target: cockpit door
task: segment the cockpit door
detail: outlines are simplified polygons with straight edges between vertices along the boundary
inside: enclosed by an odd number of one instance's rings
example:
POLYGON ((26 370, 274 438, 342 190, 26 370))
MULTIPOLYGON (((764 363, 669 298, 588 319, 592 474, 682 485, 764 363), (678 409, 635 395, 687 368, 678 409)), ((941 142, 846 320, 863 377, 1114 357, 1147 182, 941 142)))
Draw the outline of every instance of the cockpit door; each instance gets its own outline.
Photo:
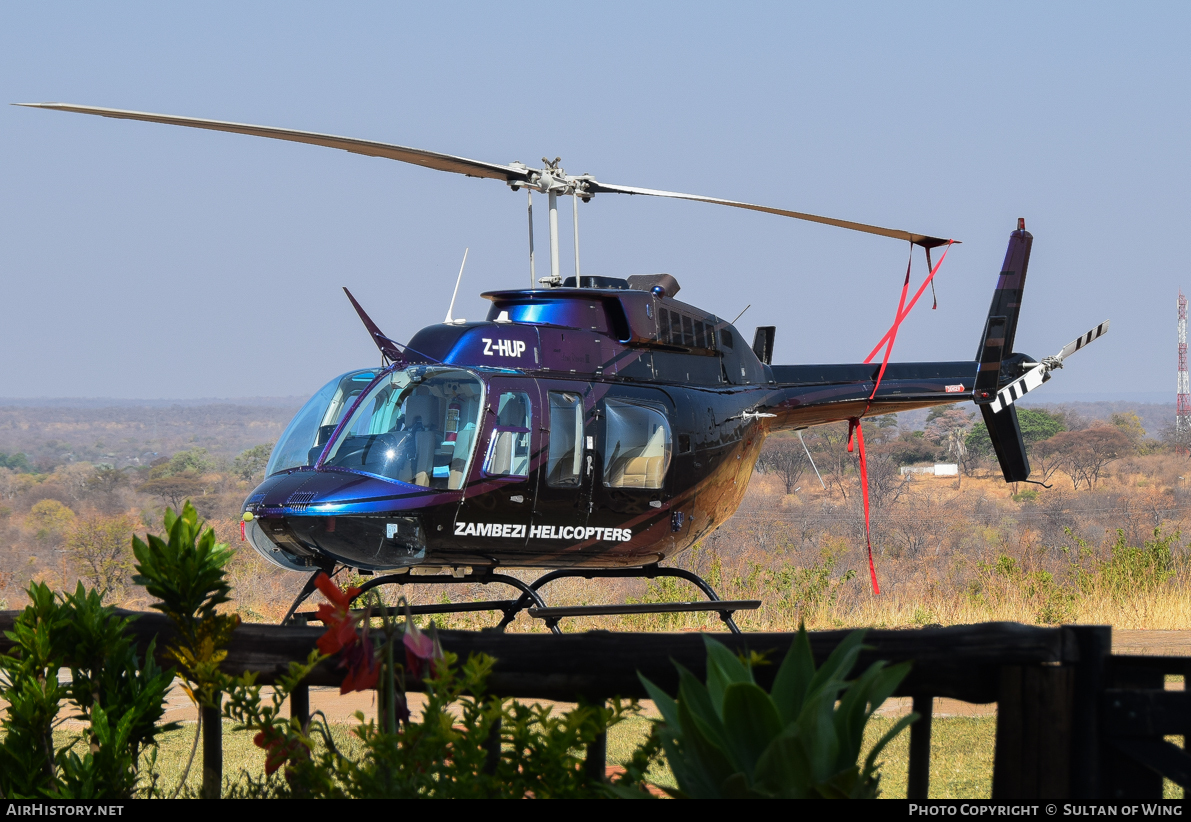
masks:
POLYGON ((550 379, 541 383, 546 424, 537 502, 530 534, 530 551, 544 559, 575 551, 577 546, 588 541, 586 530, 592 502, 591 491, 596 468, 594 404, 591 384, 550 379))
MULTIPOLYGON (((481 552, 522 551, 526 545, 538 484, 538 467, 533 456, 540 447, 541 410, 536 380, 528 377, 492 377, 488 382, 486 401, 478 425, 455 432, 457 439, 475 439, 476 450, 454 525, 455 542, 481 552)), ((448 408, 447 439, 451 437, 450 426, 451 412, 448 408)))

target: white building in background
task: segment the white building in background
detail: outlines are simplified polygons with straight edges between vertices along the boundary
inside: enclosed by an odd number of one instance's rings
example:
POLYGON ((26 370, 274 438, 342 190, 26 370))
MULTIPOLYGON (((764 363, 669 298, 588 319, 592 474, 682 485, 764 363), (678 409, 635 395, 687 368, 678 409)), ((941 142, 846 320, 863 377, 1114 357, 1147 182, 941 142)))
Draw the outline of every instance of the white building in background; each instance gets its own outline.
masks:
POLYGON ((903 476, 908 475, 924 475, 938 477, 954 477, 958 476, 958 464, 950 463, 938 463, 933 466, 922 466, 912 467, 908 466, 900 468, 900 472, 903 476))

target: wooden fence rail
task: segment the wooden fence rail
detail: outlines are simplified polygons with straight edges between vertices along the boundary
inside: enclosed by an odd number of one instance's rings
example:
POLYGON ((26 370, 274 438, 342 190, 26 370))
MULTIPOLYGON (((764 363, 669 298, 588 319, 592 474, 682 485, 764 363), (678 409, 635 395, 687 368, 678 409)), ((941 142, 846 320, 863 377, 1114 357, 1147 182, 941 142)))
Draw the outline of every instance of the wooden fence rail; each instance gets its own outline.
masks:
MULTIPOLYGON (((911 799, 928 797, 932 698, 947 697, 972 703, 998 703, 993 798, 1161 798, 1162 774, 1186 786, 1191 770, 1191 757, 1162 738, 1191 732, 1191 694, 1163 691, 1164 675, 1191 673, 1188 659, 1156 657, 1111 657, 1111 628, 1098 626, 1034 627, 1010 622, 940 628, 868 631, 859 669, 876 660, 913 661, 913 668, 895 695, 910 697, 923 719, 911 727, 908 792, 911 799)), ((442 646, 462 657, 483 652, 496 660, 489 682, 489 693, 507 697, 568 701, 647 696, 637 674, 641 674, 672 694, 677 691, 676 661, 701 677, 705 672, 705 648, 699 634, 585 632, 559 635, 440 631, 442 646)), ((262 684, 274 683, 291 662, 305 659, 324 629, 314 627, 244 624, 234 632, 222 670, 233 675, 255 670, 262 684)), ((773 664, 756 669, 757 681, 766 688, 796 635, 788 633, 716 634, 731 649, 763 652, 773 664)), ((141 613, 130 627, 142 648, 156 635, 159 649, 169 641, 172 625, 158 613, 141 613)), ((820 664, 849 631, 811 632, 809 641, 820 664)), ((339 685, 343 673, 328 659, 311 673, 304 686, 339 685)), ((218 734, 206 741, 205 770, 219 768, 218 734)), ((292 709, 301 717, 309 712, 308 692, 303 688, 293 696, 292 709)), ((589 767, 603 769, 603 745, 598 743, 589 752, 589 767)), ((0 612, 0 632, 9 629, 17 612, 0 612)), ((0 654, 8 651, 12 644, 0 635, 0 654)))

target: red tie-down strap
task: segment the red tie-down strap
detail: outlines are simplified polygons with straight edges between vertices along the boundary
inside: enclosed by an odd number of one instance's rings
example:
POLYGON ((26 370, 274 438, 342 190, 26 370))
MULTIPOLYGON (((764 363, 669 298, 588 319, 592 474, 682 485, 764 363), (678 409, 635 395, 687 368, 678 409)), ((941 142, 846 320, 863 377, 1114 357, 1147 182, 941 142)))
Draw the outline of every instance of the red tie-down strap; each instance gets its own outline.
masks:
POLYGON ((934 277, 940 268, 953 241, 949 240, 939 261, 929 273, 927 278, 904 308, 900 308, 893 325, 880 340, 863 362, 868 364, 882 347, 889 341, 891 336, 895 336, 899 325, 913 308, 926 289, 933 281, 934 277))
POLYGON ((867 481, 866 458, 862 428, 859 417, 849 419, 849 431, 847 447, 849 452, 853 452, 853 434, 855 434, 859 449, 859 463, 861 478, 865 526, 866 545, 872 585, 874 595, 880 595, 880 589, 875 570, 871 546, 868 485, 867 481))
POLYGON ((885 351, 879 371, 864 411, 860 416, 849 419, 849 430, 847 448, 848 452, 853 452, 853 434, 858 446, 858 457, 862 490, 865 525, 866 546, 874 595, 880 594, 871 547, 870 511, 868 487, 866 457, 861 420, 871 406, 884 375, 900 325, 930 284, 941 266, 952 243, 949 241, 938 263, 929 271, 928 275, 907 306, 906 301, 912 265, 912 251, 893 324, 863 362, 869 363, 884 345, 885 351))

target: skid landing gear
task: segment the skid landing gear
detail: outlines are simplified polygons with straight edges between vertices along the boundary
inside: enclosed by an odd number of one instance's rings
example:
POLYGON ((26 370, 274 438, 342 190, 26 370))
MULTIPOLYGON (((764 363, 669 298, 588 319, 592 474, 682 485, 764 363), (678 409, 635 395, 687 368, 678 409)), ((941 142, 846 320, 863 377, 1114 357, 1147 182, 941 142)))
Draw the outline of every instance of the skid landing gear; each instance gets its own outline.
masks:
MULTIPOLYGON (((502 632, 524 610, 532 618, 541 620, 553 634, 562 634, 558 623, 565 617, 657 613, 717 612, 729 631, 736 634, 742 633, 732 617, 736 611, 757 609, 762 603, 758 600, 721 600, 712 588, 699 576, 683 569, 665 568, 652 564, 645 567, 617 569, 566 569, 551 571, 528 584, 516 578, 489 570, 458 575, 418 575, 409 571, 372 578, 361 586, 358 596, 384 585, 439 584, 504 584, 520 592, 516 599, 409 606, 410 614, 426 614, 501 611, 502 619, 492 630, 502 632), (540 590, 550 583, 562 578, 653 578, 670 577, 685 580, 693 584, 708 598, 704 601, 620 604, 548 607, 540 590)), ((281 624, 304 624, 317 618, 314 612, 295 613, 296 609, 314 590, 313 575, 281 624)), ((385 609, 387 613, 400 614, 396 609, 385 609)))

